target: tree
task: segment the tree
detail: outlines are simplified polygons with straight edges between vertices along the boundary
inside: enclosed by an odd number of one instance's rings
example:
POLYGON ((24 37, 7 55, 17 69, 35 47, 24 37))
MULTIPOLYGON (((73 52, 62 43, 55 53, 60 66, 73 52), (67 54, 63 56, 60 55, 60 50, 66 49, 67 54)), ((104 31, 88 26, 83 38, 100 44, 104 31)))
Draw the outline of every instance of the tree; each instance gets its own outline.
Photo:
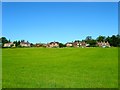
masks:
POLYGON ((120 35, 118 33, 117 38, 117 46, 120 47, 120 35))
POLYGON ((17 40, 13 42, 17 48, 18 45, 17 40))
POLYGON ((10 43, 11 42, 9 38, 8 43, 10 43))
POLYGON ((92 36, 87 36, 85 40, 88 41, 88 40, 92 40, 92 36))
POLYGON ((111 37, 107 36, 109 37, 106 37, 105 41, 110 43, 111 41, 111 37))
POLYGON ((20 45, 21 41, 20 43, 20 39, 18 42, 18 45, 20 45))
POLYGON ((82 42, 80 40, 76 40, 73 42, 82 42))
POLYGON ((89 41, 88 44, 90 44, 90 47, 96 47, 96 40, 93 39, 89 41))
POLYGON ((66 46, 62 43, 59 43, 59 47, 61 48, 66 46))
POLYGON ((0 38, 0 49, 2 46, 2 38, 0 38))
POLYGON ((89 43, 92 39, 92 37, 91 36, 87 36, 85 40, 86 43, 89 43))
POLYGON ((101 42, 105 41, 105 36, 99 36, 99 38, 98 36, 96 40, 99 42, 101 42))
POLYGON ((1 36, 0 41, 2 45, 2 48, 6 42, 7 43, 8 43, 8 39, 7 41, 6 37, 2 37, 1 36))
POLYGON ((25 42, 25 40, 21 40, 21 42, 25 42))
POLYGON ((110 45, 115 47, 120 46, 120 35, 115 35, 117 36, 113 35, 112 36, 110 41, 110 45))
POLYGON ((95 47, 96 45, 96 40, 92 39, 85 42, 88 44, 89 44, 90 47, 95 47))
POLYGON ((119 34, 117 35, 113 35, 110 37, 108 36, 105 40, 105 41, 110 43, 110 46, 119 47, 120 47, 120 35, 119 34))
POLYGON ((31 45, 29 46, 34 47, 34 44, 32 43, 29 44, 31 45))
POLYGON ((90 47, 95 47, 96 45, 96 40, 92 39, 92 37, 91 36, 87 36, 85 40, 86 43, 89 44, 90 47))
POLYGON ((16 47, 20 47, 20 41, 17 41, 17 40, 12 43, 14 43, 16 47))

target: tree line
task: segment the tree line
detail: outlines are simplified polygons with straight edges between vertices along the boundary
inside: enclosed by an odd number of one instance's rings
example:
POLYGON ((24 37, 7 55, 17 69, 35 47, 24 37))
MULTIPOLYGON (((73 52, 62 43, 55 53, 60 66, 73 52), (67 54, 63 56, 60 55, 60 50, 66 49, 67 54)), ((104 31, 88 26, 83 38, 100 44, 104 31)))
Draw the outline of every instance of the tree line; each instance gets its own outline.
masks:
POLYGON ((95 39, 91 39, 93 38, 91 36, 87 36, 85 40, 85 42, 89 43, 91 47, 92 46, 95 46, 97 42, 107 42, 111 45, 110 46, 116 47, 120 47, 120 35, 119 34, 117 35, 113 35, 110 37, 111 36, 104 37, 106 36, 100 36, 95 39))
MULTIPOLYGON (((81 40, 82 42, 83 41, 89 44, 91 48, 92 47, 95 47, 98 41, 99 42, 107 42, 111 45, 110 46, 116 47, 120 47, 120 35, 119 34, 117 35, 112 35, 111 37, 109 36, 106 37, 101 35, 99 36, 95 39, 92 38, 92 36, 88 36, 83 40, 81 40)), ((11 42, 9 38, 9 40, 5 37, 1 37, 0 40, 0 47, 3 47, 5 43, 7 43, 11 42)), ((20 47, 20 43, 26 40, 18 40, 17 42, 17 40, 12 43, 14 43, 16 47, 20 47)), ((59 43, 60 48, 61 47, 65 47, 65 44, 61 43, 59 43)), ((33 46, 33 43, 31 43, 31 46, 33 46)), ((76 40, 79 41, 81 41, 80 40, 76 40)), ((28 41, 27 40, 27 42, 28 42, 28 41)))

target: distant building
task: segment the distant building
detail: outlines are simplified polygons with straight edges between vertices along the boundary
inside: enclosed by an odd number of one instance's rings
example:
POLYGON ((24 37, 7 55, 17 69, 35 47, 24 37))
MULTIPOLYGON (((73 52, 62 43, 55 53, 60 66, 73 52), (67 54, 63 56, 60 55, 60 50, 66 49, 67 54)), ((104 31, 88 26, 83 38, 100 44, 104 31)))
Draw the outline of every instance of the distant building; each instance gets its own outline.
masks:
POLYGON ((68 42, 66 43, 66 47, 88 47, 90 45, 88 44, 83 41, 75 41, 73 42, 68 42))
POLYGON ((110 47, 110 44, 107 42, 97 42, 97 46, 102 47, 110 47))
POLYGON ((15 44, 12 42, 8 42, 10 43, 5 43, 3 47, 15 47, 15 44))
POLYGON ((24 42, 20 42, 20 46, 25 47, 30 47, 30 43, 28 42, 22 41, 24 42))
POLYGON ((73 43, 73 47, 80 47, 80 41, 74 41, 73 43))
POLYGON ((72 42, 68 42, 64 45, 66 45, 66 47, 72 47, 73 45, 73 43, 72 42))
POLYGON ((83 40, 80 44, 81 47, 86 47, 90 45, 85 42, 83 40))
POLYGON ((54 42, 56 41, 52 42, 51 42, 46 45, 46 47, 52 47, 50 48, 55 47, 59 47, 59 42, 54 42))

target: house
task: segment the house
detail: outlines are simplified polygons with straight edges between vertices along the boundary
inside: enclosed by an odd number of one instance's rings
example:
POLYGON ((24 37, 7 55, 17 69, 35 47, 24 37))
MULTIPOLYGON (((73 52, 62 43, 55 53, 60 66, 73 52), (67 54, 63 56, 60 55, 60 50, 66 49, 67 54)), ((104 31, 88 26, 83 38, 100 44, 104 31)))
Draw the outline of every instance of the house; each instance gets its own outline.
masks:
POLYGON ((75 42, 70 42, 66 43, 66 47, 73 47, 71 46, 76 47, 86 47, 90 45, 88 44, 83 41, 82 42, 80 41, 73 41, 75 42))
POLYGON ((74 47, 88 47, 90 45, 86 43, 87 42, 81 41, 74 41, 73 46, 74 47))
POLYGON ((105 48, 103 47, 110 47, 110 46, 109 42, 97 42, 97 46, 105 48))
POLYGON ((74 41, 73 43, 73 47, 80 47, 81 46, 81 42, 79 41, 74 41))
POLYGON ((90 45, 86 43, 87 42, 81 41, 82 42, 78 41, 75 41, 73 44, 74 47, 86 47, 90 45))
POLYGON ((86 47, 90 45, 88 44, 84 41, 83 40, 80 44, 81 47, 86 47))
POLYGON ((22 41, 20 44, 20 46, 25 47, 30 47, 31 46, 29 42, 27 41, 28 42, 22 41))
POLYGON ((72 47, 73 45, 73 43, 72 42, 68 42, 64 45, 66 45, 66 47, 72 47))
POLYGON ((55 47, 59 47, 59 42, 54 42, 56 41, 52 42, 51 42, 46 45, 46 47, 52 47, 50 48, 55 47))
POLYGON ((5 43, 3 47, 15 47, 15 44, 12 42, 8 42, 10 43, 5 43))

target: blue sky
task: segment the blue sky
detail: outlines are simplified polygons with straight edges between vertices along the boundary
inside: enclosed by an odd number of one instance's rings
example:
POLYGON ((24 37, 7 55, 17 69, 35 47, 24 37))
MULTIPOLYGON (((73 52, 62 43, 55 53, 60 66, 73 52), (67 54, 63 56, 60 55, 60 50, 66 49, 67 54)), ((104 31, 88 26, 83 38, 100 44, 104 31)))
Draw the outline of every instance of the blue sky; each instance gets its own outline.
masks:
POLYGON ((34 43, 41 42, 45 43, 53 41, 58 41, 63 43, 72 41, 77 40, 81 40, 86 38, 86 36, 91 36, 95 39, 98 35, 110 36, 118 33, 118 3, 116 2, 78 2, 55 2, 27 2, 12 2, 6 3, 4 1, 2 8, 2 36, 6 37, 12 41, 16 40, 20 40, 24 39, 29 41, 30 42, 34 43))

